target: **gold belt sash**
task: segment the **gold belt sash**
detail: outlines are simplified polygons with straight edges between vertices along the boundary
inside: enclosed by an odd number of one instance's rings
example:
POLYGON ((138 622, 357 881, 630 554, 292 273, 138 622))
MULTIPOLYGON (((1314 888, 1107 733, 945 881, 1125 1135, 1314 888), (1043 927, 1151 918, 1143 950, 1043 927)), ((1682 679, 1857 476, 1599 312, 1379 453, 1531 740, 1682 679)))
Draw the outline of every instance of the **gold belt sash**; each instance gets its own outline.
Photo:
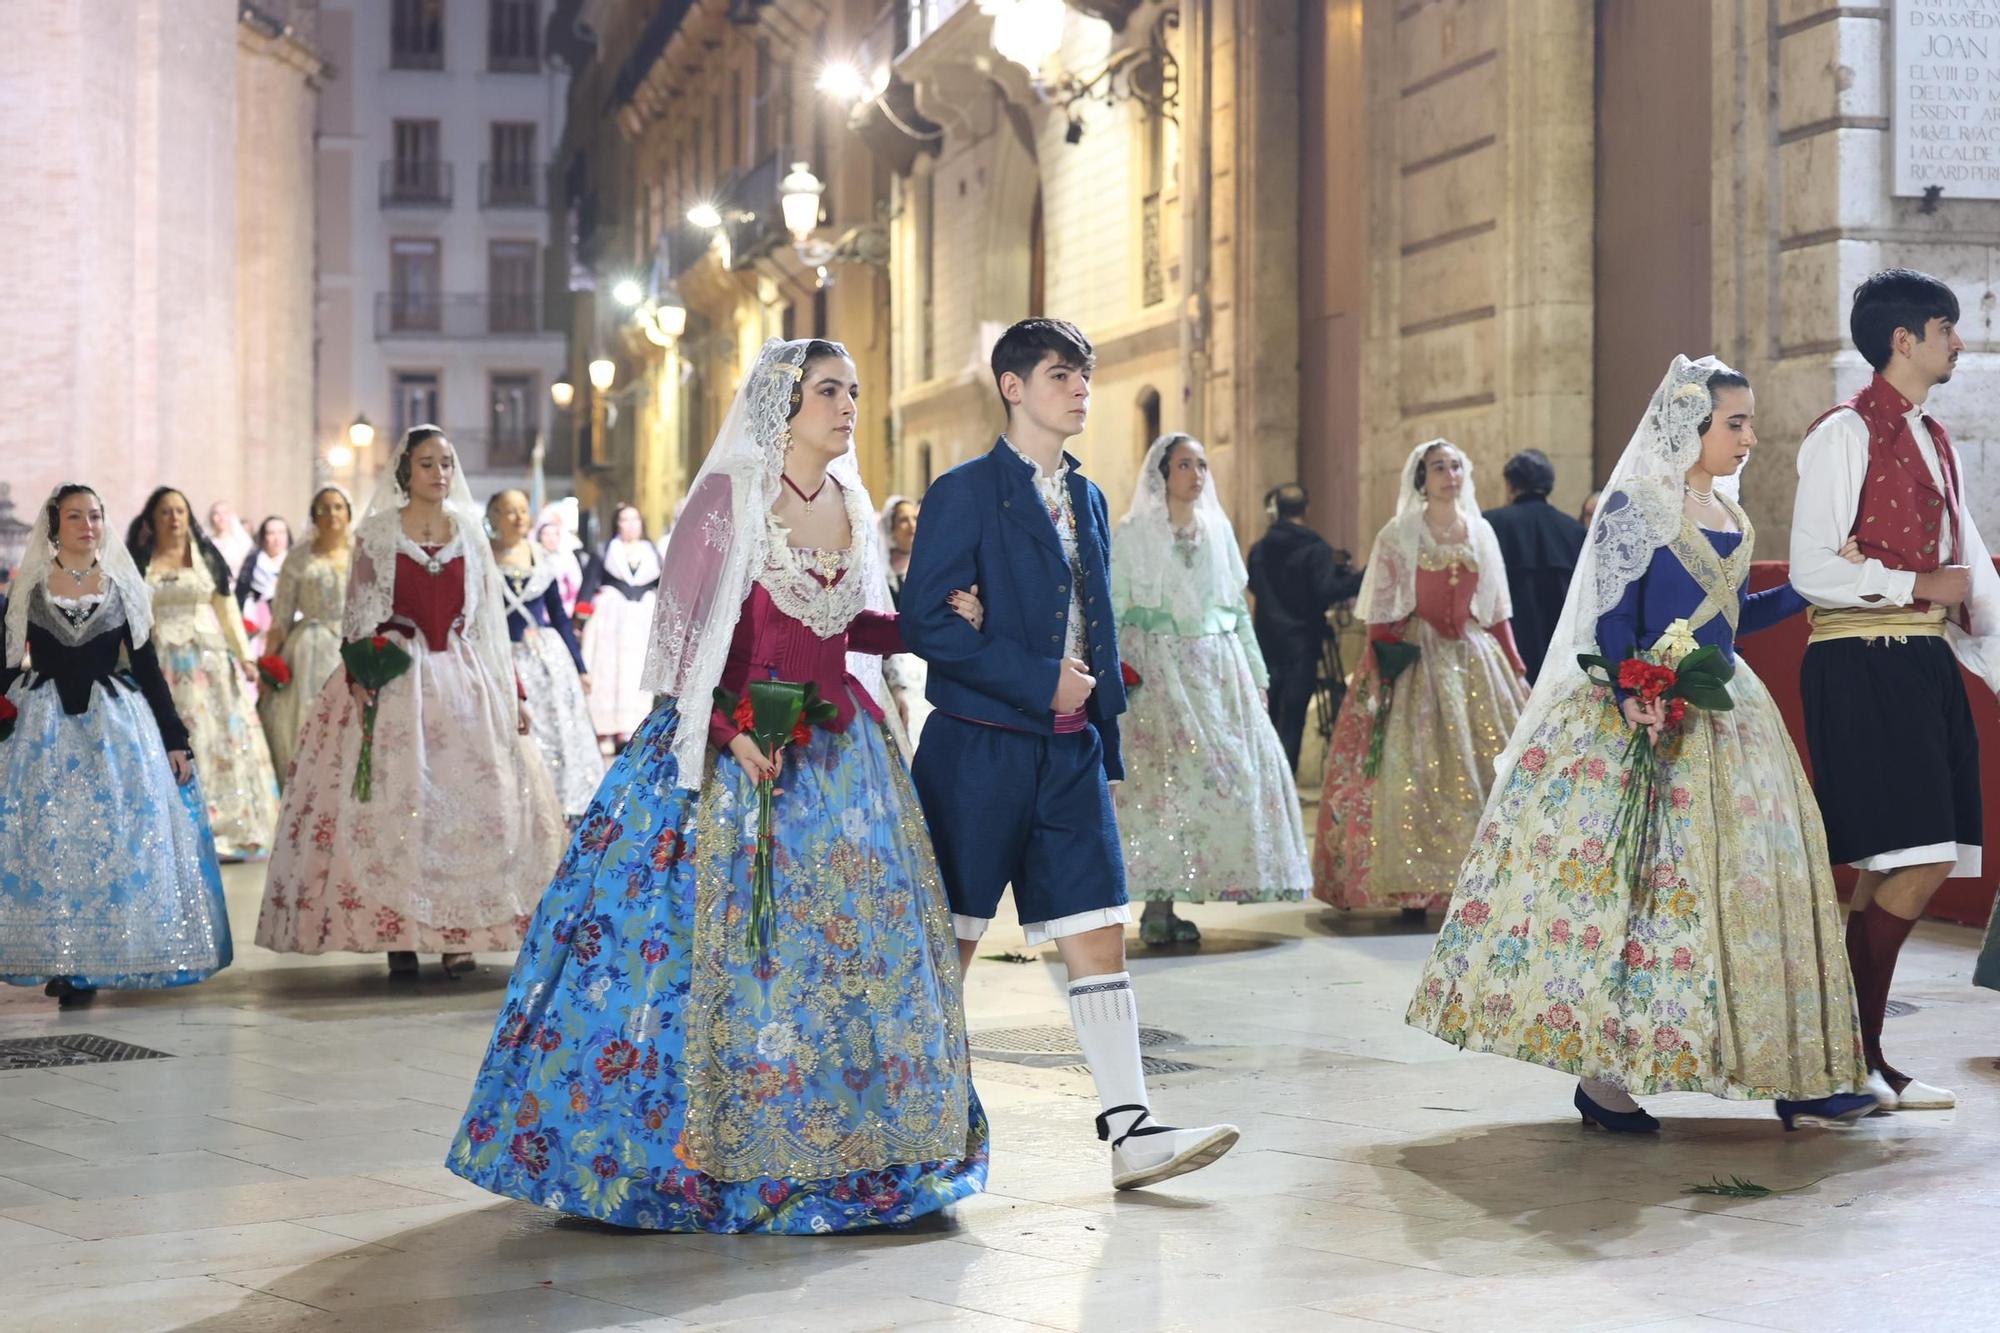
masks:
POLYGON ((1807 608, 1811 626, 1810 643, 1857 638, 1870 641, 1894 639, 1900 642, 1912 637, 1943 637, 1945 633, 1946 608, 1934 606, 1924 610, 1904 607, 1879 610, 1852 608, 1807 608))

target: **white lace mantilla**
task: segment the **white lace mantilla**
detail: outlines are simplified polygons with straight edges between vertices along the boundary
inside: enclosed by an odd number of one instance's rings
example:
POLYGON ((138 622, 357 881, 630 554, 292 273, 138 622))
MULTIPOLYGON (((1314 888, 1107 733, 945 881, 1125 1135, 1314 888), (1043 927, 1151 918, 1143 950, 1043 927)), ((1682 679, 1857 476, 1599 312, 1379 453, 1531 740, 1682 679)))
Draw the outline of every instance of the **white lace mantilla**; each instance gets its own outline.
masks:
POLYGON ((789 528, 772 512, 767 512, 768 536, 765 565, 757 578, 779 610, 801 623, 822 639, 830 639, 847 630, 867 604, 861 579, 851 576, 857 553, 862 551, 874 525, 864 494, 842 488, 851 533, 847 549, 835 551, 791 546, 789 528))

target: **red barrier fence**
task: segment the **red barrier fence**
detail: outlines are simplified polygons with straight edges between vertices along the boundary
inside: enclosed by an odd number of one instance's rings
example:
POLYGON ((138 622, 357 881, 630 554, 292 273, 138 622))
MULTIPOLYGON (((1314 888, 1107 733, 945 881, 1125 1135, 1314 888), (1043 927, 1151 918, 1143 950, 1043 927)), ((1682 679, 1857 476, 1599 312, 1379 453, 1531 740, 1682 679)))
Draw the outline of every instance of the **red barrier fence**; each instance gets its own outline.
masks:
MULTIPOLYGON (((1980 878, 1950 880, 1931 902, 1929 916, 1982 927, 1987 923, 2000 879, 2000 703, 1983 681, 1966 673, 1965 682, 1979 733, 1987 849, 1980 878)), ((1742 641, 1742 653, 1777 702, 1802 761, 1810 775, 1812 762, 1805 743, 1799 677, 1809 629, 1806 616, 1800 615, 1742 641)), ((1758 562, 1753 565, 1750 584, 1753 591, 1782 584, 1788 576, 1787 562, 1758 562)), ((1843 867, 1835 871, 1843 896, 1851 889, 1855 874, 1843 867)))

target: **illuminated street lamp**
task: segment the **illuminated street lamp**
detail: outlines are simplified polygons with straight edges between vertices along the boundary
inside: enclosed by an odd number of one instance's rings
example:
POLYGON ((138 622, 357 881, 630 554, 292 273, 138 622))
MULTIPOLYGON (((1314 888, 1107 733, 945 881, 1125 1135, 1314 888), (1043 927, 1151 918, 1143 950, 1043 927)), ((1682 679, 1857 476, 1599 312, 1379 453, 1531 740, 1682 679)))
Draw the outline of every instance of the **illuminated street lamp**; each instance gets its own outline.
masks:
POLYGON ((355 450, 346 444, 336 443, 328 448, 326 454, 326 463, 333 469, 337 471, 345 470, 352 465, 355 459, 355 450))
POLYGON ((791 171, 780 183, 780 200, 785 226, 797 245, 804 246, 818 227, 821 201, 826 186, 814 175, 806 161, 792 163, 791 171))
POLYGON ((837 101, 850 106, 871 95, 870 82, 852 61, 834 61, 822 66, 815 84, 817 90, 828 95, 837 101))
POLYGON ((375 439, 376 431, 364 414, 358 414, 347 430, 347 440, 355 452, 364 452, 371 447, 375 439))
POLYGON ((548 387, 554 407, 562 412, 568 410, 574 400, 575 386, 565 379, 557 379, 548 387))
POLYGON ((645 291, 642 285, 632 278, 626 278, 618 281, 613 288, 613 298, 620 305, 628 308, 636 306, 645 298, 645 291))
POLYGON ((690 207, 685 215, 688 222, 695 227, 710 230, 719 228, 723 221, 720 211, 713 203, 703 202, 690 207))
POLYGON ((608 392, 613 386, 616 378, 616 363, 606 358, 592 359, 588 366, 588 375, 593 388, 600 393, 608 392))
POLYGON ((992 45, 1000 55, 1037 75, 1060 49, 1067 10, 1063 0, 979 0, 979 8, 992 19, 992 45))

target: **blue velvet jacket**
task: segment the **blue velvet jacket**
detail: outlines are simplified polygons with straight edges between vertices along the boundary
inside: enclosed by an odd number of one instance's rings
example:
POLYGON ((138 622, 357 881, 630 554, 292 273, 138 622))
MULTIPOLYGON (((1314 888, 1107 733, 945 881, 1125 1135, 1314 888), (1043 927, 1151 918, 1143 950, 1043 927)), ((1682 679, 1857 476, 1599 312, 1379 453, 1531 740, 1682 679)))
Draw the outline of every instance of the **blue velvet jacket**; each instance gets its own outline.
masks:
MULTIPOLYGON (((1705 592, 1670 544, 1655 551, 1645 575, 1627 585, 1620 602, 1598 618, 1596 639, 1604 656, 1617 660, 1651 648, 1674 620, 1690 617, 1704 599, 1705 592)), ((1760 592, 1747 594, 1747 567, 1737 585, 1739 611, 1737 627, 1733 631, 1727 618, 1718 614, 1694 631, 1698 644, 1718 646, 1733 663, 1736 638, 1771 626, 1807 608, 1806 600, 1788 584, 1760 592)), ((1741 533, 1699 530, 1724 563, 1734 556, 1744 539, 1741 533)))
MULTIPOLYGON (((926 697, 937 710, 974 721, 1039 734, 1053 734, 1053 701, 1067 634, 1072 573, 1057 533, 1034 488, 1034 467, 1000 439, 991 450, 939 476, 924 496, 924 508, 901 593, 901 626, 906 647, 929 664, 926 697), (975 585, 986 609, 983 629, 975 630, 946 603, 949 592, 975 585)), ((1076 525, 1088 661, 1096 681, 1086 712, 1101 737, 1107 779, 1123 778, 1117 718, 1127 707, 1109 588, 1110 525, 1103 493, 1080 472, 1077 460, 1066 455, 1069 488, 1076 525)))

